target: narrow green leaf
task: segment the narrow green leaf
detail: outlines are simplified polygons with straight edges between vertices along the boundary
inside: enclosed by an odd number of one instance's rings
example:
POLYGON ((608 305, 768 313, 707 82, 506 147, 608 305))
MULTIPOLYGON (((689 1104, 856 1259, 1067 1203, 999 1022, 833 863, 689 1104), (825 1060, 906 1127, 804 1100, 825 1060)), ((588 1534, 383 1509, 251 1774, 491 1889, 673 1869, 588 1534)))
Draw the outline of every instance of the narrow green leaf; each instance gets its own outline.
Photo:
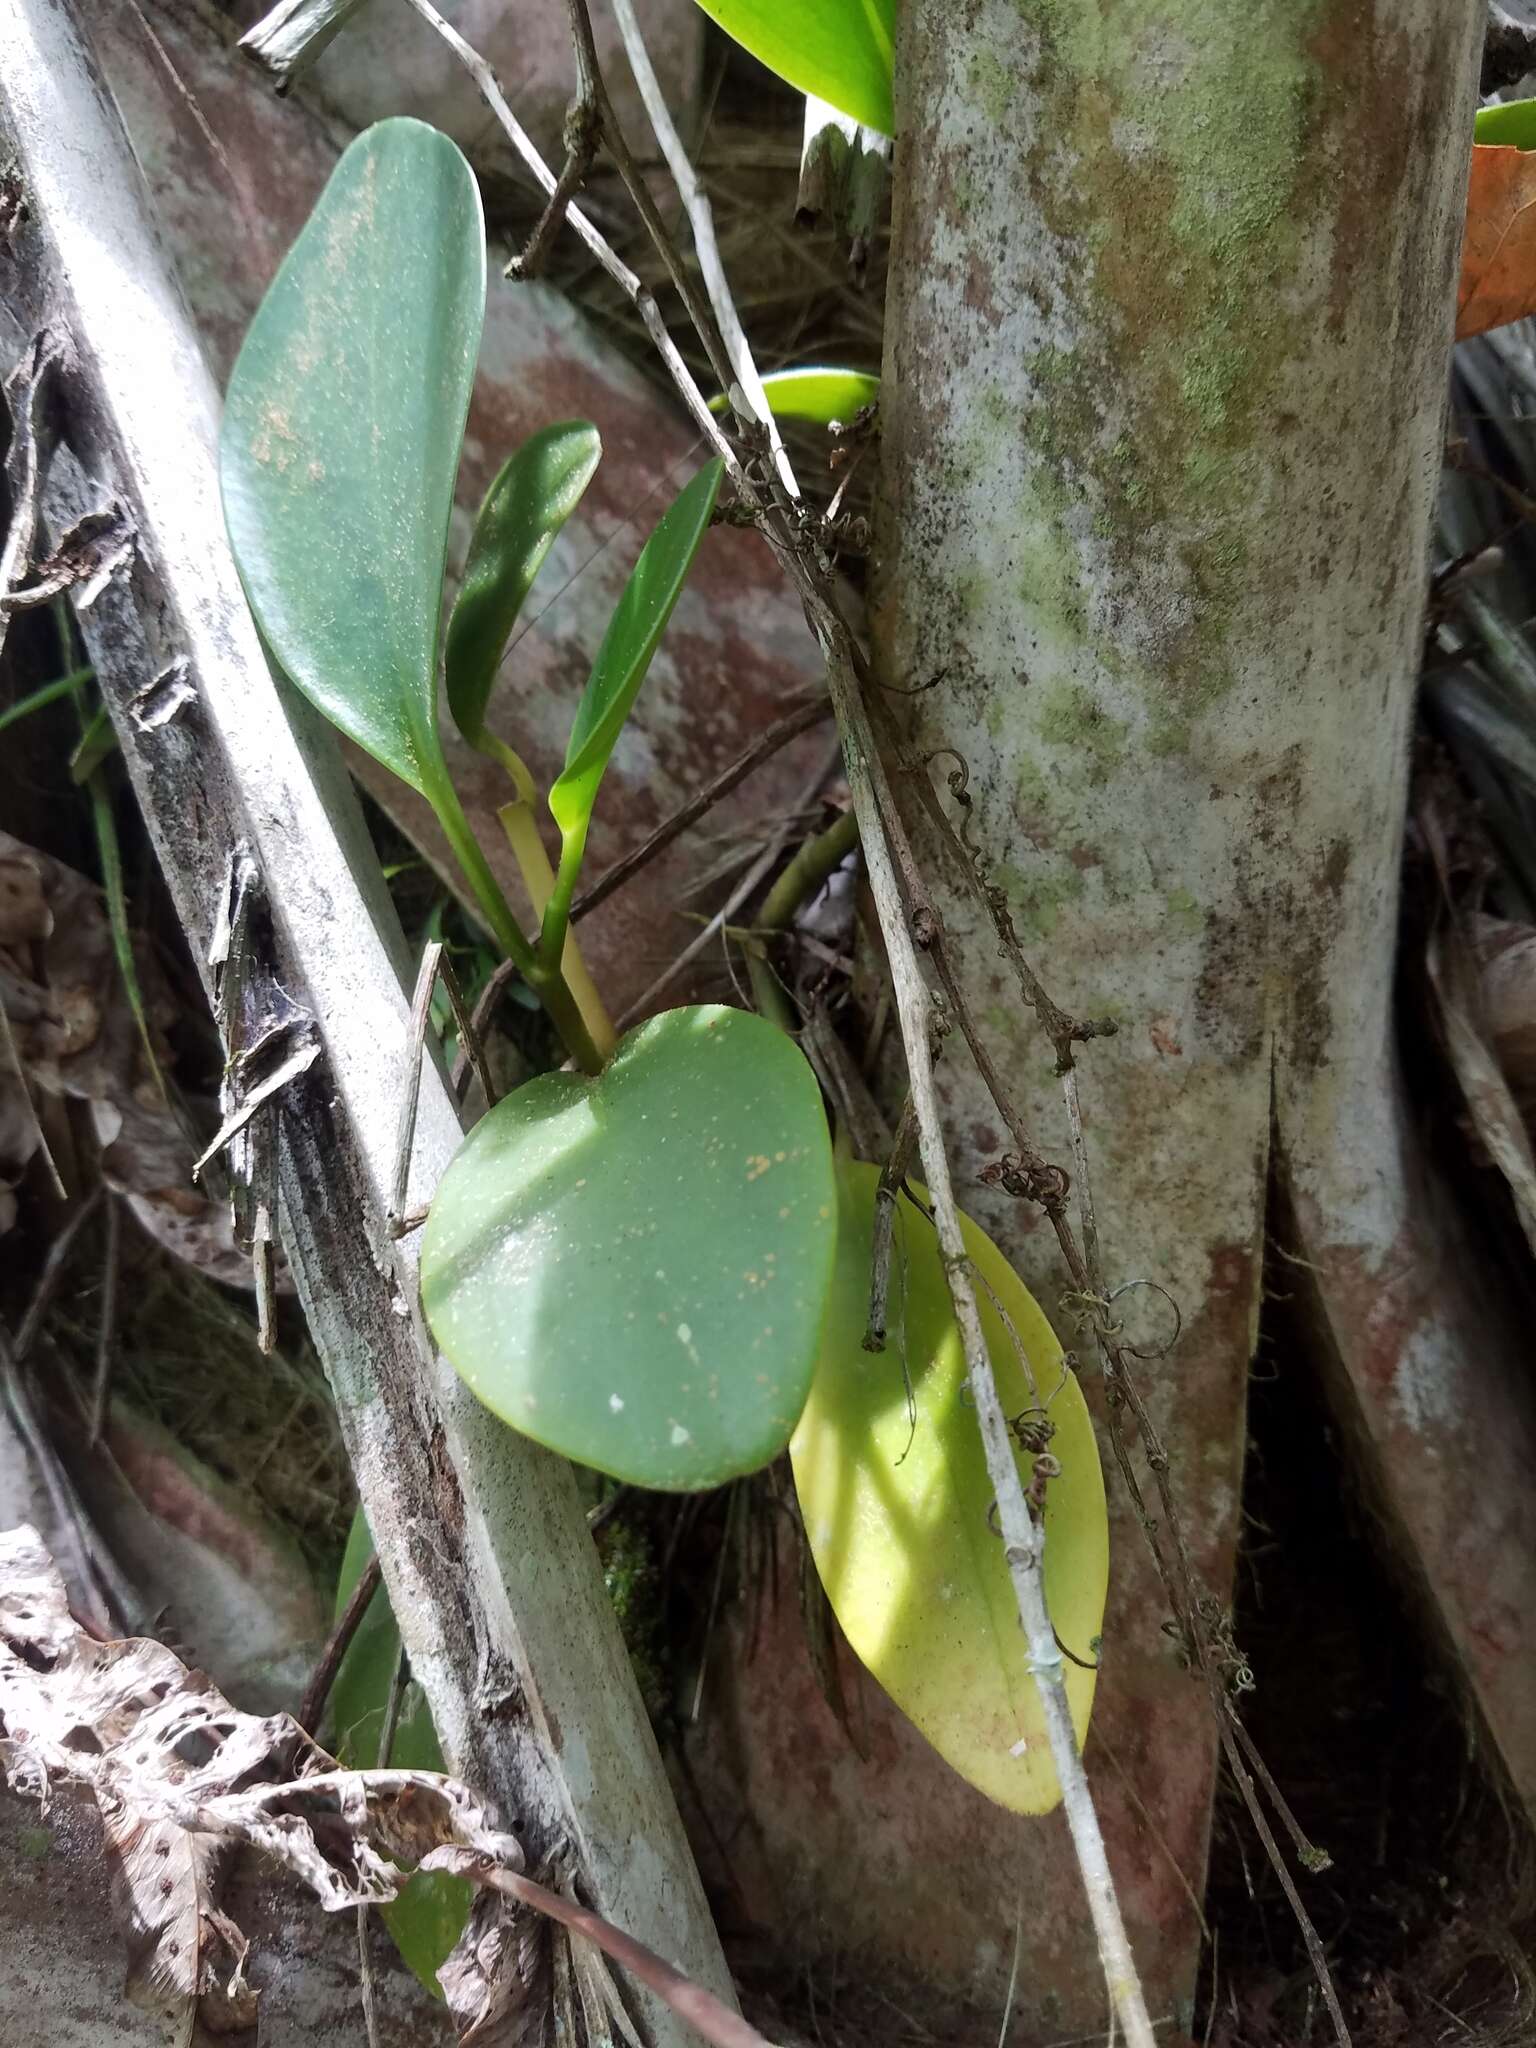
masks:
POLYGON ((231 379, 222 436, 221 469, 227 525, 246 592, 266 643, 289 677, 335 725, 434 802, 447 782, 436 720, 437 650, 448 525, 483 316, 485 285, 484 233, 478 189, 462 155, 448 138, 415 120, 391 119, 367 130, 348 147, 253 321, 231 379))
MULTIPOLYGON (((337 1758, 347 1768, 370 1769, 378 1766, 384 1716, 400 1653, 400 1637, 387 1595, 381 1584, 370 1603, 338 1671, 330 1698, 337 1758)), ((441 1998, 435 1974, 458 1940, 468 1914, 473 1889, 467 1881, 440 1873, 414 1875, 397 1900, 379 1910, 403 1959, 428 1989, 441 1998)), ((421 1687, 407 1680, 389 1760, 398 1768, 443 1771, 445 1764, 421 1687)), ((339 1619, 375 1548, 361 1507, 357 1508, 338 1583, 335 1612, 339 1619)))
POLYGON ((112 803, 103 770, 98 766, 88 777, 85 786, 90 797, 104 894, 115 958, 150 1076, 163 1103, 169 1100, 164 1075, 158 1061, 134 954, 124 883, 120 843, 112 803))
POLYGON ((1498 103, 1480 109, 1474 119, 1474 142, 1479 145, 1504 145, 1527 151, 1536 149, 1536 98, 1522 101, 1498 103))
POLYGON ((888 135, 895 133, 892 88, 896 0, 698 0, 701 7, 731 36, 774 72, 802 92, 819 97, 861 123, 888 135))
POLYGON ((94 774, 117 749, 117 737, 105 704, 99 704, 95 711, 83 725, 81 736, 70 756, 69 765, 71 779, 77 787, 86 785, 94 774))
POLYGON ((554 539, 578 503, 600 461, 601 443, 596 428, 583 421, 554 424, 531 436, 506 462, 488 491, 477 518, 463 580, 448 626, 445 665, 448 701, 458 729, 472 745, 483 745, 487 704, 514 623, 554 539))
POLYGON ((714 459, 684 488, 648 539, 607 629, 578 710, 567 747, 565 767, 548 794, 549 809, 564 834, 583 833, 608 762, 678 598, 711 517, 723 471, 723 462, 714 459))
MULTIPOLYGON (((892 1699, 952 1767, 998 1804, 1026 1814, 1050 1810, 1060 1797, 1039 1693, 1032 1677, 1002 1541, 989 1521, 993 1499, 936 1232, 912 1202, 897 1204, 886 1351, 865 1351, 877 1172, 872 1166, 850 1162, 840 1169, 838 1261, 812 1390, 790 1450, 804 1526, 827 1595, 851 1646, 892 1699)), ((1107 1585, 1108 1531, 1102 1472, 1087 1406, 1046 1317, 997 1248, 977 1226, 962 1217, 965 1244, 978 1280, 982 1326, 1005 1415, 1024 1423, 1053 1425, 1047 1448, 1061 1468, 1046 1487, 1044 1573, 1050 1617, 1065 1651, 1067 1696, 1080 1743, 1088 1726, 1107 1585)), ((1027 1485, 1035 1458, 1022 1447, 1014 1454, 1027 1485)))
MULTIPOLYGON (((851 423, 861 409, 877 401, 880 391, 880 378, 870 373, 834 367, 809 366, 772 373, 761 380, 770 411, 775 418, 799 420, 823 426, 851 423)), ((728 410, 729 400, 723 393, 710 400, 710 410, 718 415, 728 410)))
POLYGON ((666 1012, 625 1036, 600 1077, 544 1074, 511 1093, 475 1126, 441 1181, 422 1242, 422 1303, 442 1351, 480 1400, 517 1429, 582 1464, 650 1488, 681 1491, 711 1487, 768 1463, 787 1443, 808 1391, 833 1262, 835 1183, 825 1116, 813 1072, 790 1038, 752 1013, 703 1006, 666 1012))
POLYGON ((24 697, 0 710, 0 731, 25 719, 63 697, 71 694, 81 686, 94 680, 94 670, 88 667, 83 667, 39 687, 24 697))

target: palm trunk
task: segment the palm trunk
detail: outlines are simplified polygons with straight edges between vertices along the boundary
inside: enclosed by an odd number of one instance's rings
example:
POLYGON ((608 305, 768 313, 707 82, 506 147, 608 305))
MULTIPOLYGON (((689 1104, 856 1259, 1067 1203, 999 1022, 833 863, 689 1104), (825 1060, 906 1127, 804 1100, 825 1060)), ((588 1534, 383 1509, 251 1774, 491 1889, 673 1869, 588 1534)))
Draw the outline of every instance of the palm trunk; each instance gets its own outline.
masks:
MULTIPOLYGON (((1283 1175, 1354 1406, 1391 1453, 1383 1475, 1513 1768, 1536 1785, 1536 1742, 1510 1666, 1511 1628, 1536 1616, 1531 1510, 1508 1485, 1486 1509, 1424 1482, 1438 1444, 1501 1481, 1513 1473, 1530 1407, 1500 1402, 1506 1338, 1446 1257, 1426 1267, 1391 1074, 1389 1018, 1406 769, 1481 13, 1469 0, 1408 0, 1391 13, 1323 0, 1234 9, 1200 0, 909 0, 903 11, 874 634, 908 768, 915 826, 921 776, 960 824, 949 778, 959 770, 972 803, 969 838, 1056 1002, 1120 1026, 1081 1055, 1087 1134, 1109 1287, 1150 1280, 1176 1300, 1184 1329, 1172 1354, 1143 1368, 1199 1574, 1219 1601, 1229 1596, 1243 1461, 1245 1380, 1259 1310, 1268 1176, 1283 1175), (1484 1552, 1499 1568, 1481 1585, 1467 1564, 1484 1552)), ((1168 2001, 1188 1986, 1195 1917, 1174 1865, 1199 1889, 1214 1765, 1214 1729, 1202 1694, 1167 1652, 1164 1600, 1131 1515, 1122 1511, 1097 1736, 1128 1773, 1098 1772, 1142 1962, 1168 2001)), ((929 830, 946 924, 966 957, 966 995, 1046 1153, 1070 1165, 1070 1139, 1049 1048, 998 950, 970 877, 929 830)), ((1032 1899, 1021 1981, 1062 1981, 1061 1955, 1082 1945, 1062 1842, 1042 1829, 1020 1843, 1032 1899)), ((947 1078, 962 1184, 1010 1141, 974 1070, 955 1054, 947 1078)), ((1034 1214, 993 1203, 988 1216, 1052 1308, 1067 1283, 1034 1214)), ((1158 1296, 1140 1289, 1121 1304, 1133 1341, 1153 1348, 1170 1318, 1158 1296)))

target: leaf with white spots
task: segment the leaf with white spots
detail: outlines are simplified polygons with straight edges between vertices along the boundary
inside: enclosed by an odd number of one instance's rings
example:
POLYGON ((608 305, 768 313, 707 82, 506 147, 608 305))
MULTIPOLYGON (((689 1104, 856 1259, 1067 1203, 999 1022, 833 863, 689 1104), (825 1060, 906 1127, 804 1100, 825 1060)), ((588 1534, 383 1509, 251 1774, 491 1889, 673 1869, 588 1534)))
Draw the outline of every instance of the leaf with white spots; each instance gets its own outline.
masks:
POLYGON ((765 1465, 785 1447, 807 1397, 837 1241, 832 1150, 818 1088, 804 1057, 786 1036, 753 1014, 711 1006, 668 1011, 625 1036, 602 1075, 544 1074, 507 1096, 470 1134, 439 1186, 423 1241, 422 1298, 434 1335, 457 1372, 486 1404, 520 1431, 583 1464, 651 1489, 701 1490, 765 1465))

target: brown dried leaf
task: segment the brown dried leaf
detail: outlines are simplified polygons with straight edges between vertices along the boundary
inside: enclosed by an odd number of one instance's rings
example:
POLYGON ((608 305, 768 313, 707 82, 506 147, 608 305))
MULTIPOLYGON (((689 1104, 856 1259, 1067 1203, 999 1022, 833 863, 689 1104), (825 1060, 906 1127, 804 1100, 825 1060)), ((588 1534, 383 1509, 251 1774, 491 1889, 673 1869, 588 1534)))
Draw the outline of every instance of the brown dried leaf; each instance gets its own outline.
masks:
POLYGON ((203 2017, 228 2030, 250 2006, 243 1937, 214 1902, 220 1864, 236 1843, 258 1847, 301 1879, 329 1911, 390 1901, 421 1857, 445 1843, 468 1845, 503 1869, 521 1865, 518 1843, 493 1829, 468 1789, 451 1779, 422 1772, 342 1773, 285 1713, 263 1718, 234 1710, 202 1674, 188 1670, 169 1648, 148 1639, 100 1643, 70 1616, 63 1579, 34 1530, 22 1528, 0 1536, 0 1756, 10 1783, 46 1801, 57 1783, 88 1789, 101 1811, 115 1899, 129 1948, 129 1997, 155 2011, 177 2014, 202 1999, 203 2017))
POLYGON ((547 2030, 550 2000, 552 1945, 556 1935, 549 1922, 492 1891, 477 1892, 466 1926, 456 1947, 439 1972, 439 1983, 464 2048, 540 2048, 547 2030))
MULTIPOLYGON (((0 991, 23 1074, 33 1093, 87 1101, 103 1152, 103 1178, 131 1207, 147 1233, 172 1253, 227 1285, 250 1286, 250 1258, 236 1243, 229 1205, 197 1189, 191 1176, 197 1148, 154 1084, 118 964, 101 891, 76 871, 0 831, 0 991)), ((7 1065, 0 1065, 0 1185, 17 1181, 38 1146, 38 1124, 28 1108, 22 1079, 7 1065)), ((178 1011, 148 946, 136 948, 136 966, 161 1070, 172 1063, 165 1033, 178 1011)), ((0 1203, 0 1232, 12 1220, 0 1203)))
MULTIPOLYGON (((447 1775, 411 1770, 342 1771, 285 1713, 263 1718, 240 1712, 163 1645, 149 1640, 99 1641, 74 1623, 61 1575, 35 1531, 24 1526, 0 1535, 0 1762, 11 1785, 46 1802, 56 1782, 88 1790, 100 1809, 132 1951, 131 1982, 140 1996, 186 2016, 193 1999, 217 1984, 216 1961, 224 1953, 237 1959, 223 1996, 227 2013, 243 1999, 244 1940, 215 1907, 211 1892, 219 1852, 237 1845, 253 1846, 291 1873, 331 1912, 393 1901, 413 1870, 449 1869, 470 1877, 499 1899, 499 1912, 477 1911, 441 1977, 454 1985, 454 2017, 461 2041, 485 2048, 531 2048, 543 2031, 542 1959, 519 1916, 533 1908, 623 1963, 717 2048, 769 2048, 742 2016, 573 1897, 525 1878, 519 1842, 495 1827, 468 1787, 447 1775)), ((623 2009, 596 1974, 584 1996, 623 2009)))
POLYGON ((1458 296, 1456 339, 1465 339, 1520 318, 1536 309, 1536 152, 1489 144, 1473 146, 1458 296))

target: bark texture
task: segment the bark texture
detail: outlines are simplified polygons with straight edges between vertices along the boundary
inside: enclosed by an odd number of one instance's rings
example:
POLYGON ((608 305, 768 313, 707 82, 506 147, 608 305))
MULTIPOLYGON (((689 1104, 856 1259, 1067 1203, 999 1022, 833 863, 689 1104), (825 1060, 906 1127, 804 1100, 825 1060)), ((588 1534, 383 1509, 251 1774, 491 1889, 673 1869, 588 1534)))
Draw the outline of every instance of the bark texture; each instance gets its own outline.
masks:
MULTIPOLYGON (((1481 10, 1468 0, 1281 0, 1237 10, 1213 0, 913 0, 903 9, 874 632, 880 664, 911 767, 961 822, 947 779, 962 762, 973 804, 969 837, 1055 998, 1078 1015, 1114 1015, 1121 1032, 1084 1053, 1084 1098, 1109 1286, 1149 1279, 1178 1301, 1183 1337, 1144 1377, 1167 1437, 1197 1566, 1216 1597, 1228 1597, 1241 1487, 1245 1379, 1260 1299, 1266 1185, 1272 1161, 1288 1181, 1326 1324, 1369 1436, 1391 1448, 1384 1481, 1511 1765, 1533 1784, 1532 1710, 1515 1685, 1516 1628, 1536 1614, 1530 1502, 1510 1485, 1530 1408, 1501 1382, 1515 1354, 1485 1303, 1467 1297, 1453 1242, 1414 1193, 1408 1133, 1393 1091, 1389 1011, 1403 797, 1481 10), (1495 1480, 1496 1509, 1416 1480, 1451 1457, 1495 1480)), ((1139 1952, 1164 2010, 1188 1988, 1196 1920, 1174 1865, 1199 1889, 1213 1768, 1210 1716, 1159 1628, 1166 1610, 1130 1513, 1120 1514, 1097 1726, 1098 1781, 1139 1952)), ((965 950, 967 994, 1049 1156, 1070 1164, 1068 1130, 1049 1051, 960 872, 927 834, 950 934, 965 950)), ((1021 1985, 1054 1985, 1071 2010, 1031 2018, 1092 2023, 1099 2008, 1069 1867, 1057 1832, 998 1823, 1032 1896, 1021 1985)), ((961 1186, 1009 1144, 1002 1123, 960 1050, 947 1081, 961 1186)), ((1051 1310, 1065 1285, 1049 1231, 974 1197, 1051 1310)), ((1155 1347, 1168 1311, 1145 1291, 1122 1303, 1133 1341, 1155 1347)), ((962 1882, 974 1859, 956 1830, 943 1849, 962 1882)))

